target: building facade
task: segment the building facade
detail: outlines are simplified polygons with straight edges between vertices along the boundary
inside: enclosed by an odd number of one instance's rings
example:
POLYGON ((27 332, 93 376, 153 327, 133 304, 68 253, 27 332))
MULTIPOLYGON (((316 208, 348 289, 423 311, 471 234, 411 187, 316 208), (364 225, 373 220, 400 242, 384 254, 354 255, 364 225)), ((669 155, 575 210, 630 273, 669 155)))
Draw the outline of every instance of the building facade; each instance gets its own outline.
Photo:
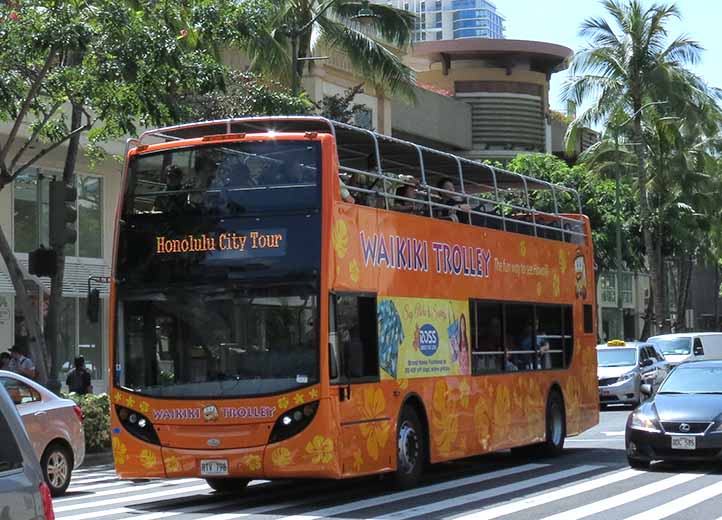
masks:
POLYGON ((385 4, 390 4, 394 7, 412 12, 418 16, 414 33, 414 41, 453 40, 467 38, 492 38, 499 39, 504 38, 504 18, 497 10, 495 4, 487 0, 390 0, 374 0, 374 3, 385 4))

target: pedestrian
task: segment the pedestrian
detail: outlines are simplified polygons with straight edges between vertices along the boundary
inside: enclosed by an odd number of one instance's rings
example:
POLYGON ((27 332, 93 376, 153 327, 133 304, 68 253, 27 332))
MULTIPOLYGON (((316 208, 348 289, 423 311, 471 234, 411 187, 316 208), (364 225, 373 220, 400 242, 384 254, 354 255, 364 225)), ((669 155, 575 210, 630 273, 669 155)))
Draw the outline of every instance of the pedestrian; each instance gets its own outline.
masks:
POLYGON ((34 380, 37 376, 36 368, 32 360, 26 356, 22 349, 17 345, 13 345, 9 350, 11 358, 10 362, 7 369, 14 372, 34 380))
POLYGON ((91 377, 85 366, 84 357, 80 356, 74 359, 74 368, 70 370, 67 376, 66 381, 69 391, 82 395, 92 393, 91 377))
POLYGON ((0 353, 0 370, 8 370, 11 358, 9 352, 4 352, 0 353))

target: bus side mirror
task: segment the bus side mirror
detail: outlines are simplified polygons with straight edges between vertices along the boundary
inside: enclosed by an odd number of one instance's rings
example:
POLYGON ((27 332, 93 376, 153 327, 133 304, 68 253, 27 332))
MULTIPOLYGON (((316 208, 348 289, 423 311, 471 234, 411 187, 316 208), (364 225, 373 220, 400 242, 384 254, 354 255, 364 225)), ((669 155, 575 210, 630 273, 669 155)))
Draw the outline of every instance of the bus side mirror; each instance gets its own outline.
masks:
POLYGON ((88 320, 92 323, 97 323, 99 318, 100 302, 100 293, 98 289, 93 289, 88 292, 87 299, 87 304, 86 313, 88 320))

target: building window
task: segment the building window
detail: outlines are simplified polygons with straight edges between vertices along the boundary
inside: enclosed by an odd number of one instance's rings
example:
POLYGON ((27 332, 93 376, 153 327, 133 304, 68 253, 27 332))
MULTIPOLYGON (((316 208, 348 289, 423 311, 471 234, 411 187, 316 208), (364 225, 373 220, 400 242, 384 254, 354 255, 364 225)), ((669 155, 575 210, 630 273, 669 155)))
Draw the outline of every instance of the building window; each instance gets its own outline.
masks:
MULTIPOLYGON (((52 179, 51 175, 59 177, 61 173, 36 170, 17 178, 14 183, 14 232, 16 252, 27 253, 42 245, 49 246, 48 225, 48 197, 49 183, 52 179)), ((78 237, 75 243, 66 246, 65 251, 66 255, 96 258, 102 257, 102 178, 98 177, 78 175, 76 179, 78 195, 76 200, 78 237)))
POLYGON ((373 113, 372 109, 364 107, 356 111, 354 115, 354 124, 360 128, 369 129, 369 130, 373 129, 373 113))

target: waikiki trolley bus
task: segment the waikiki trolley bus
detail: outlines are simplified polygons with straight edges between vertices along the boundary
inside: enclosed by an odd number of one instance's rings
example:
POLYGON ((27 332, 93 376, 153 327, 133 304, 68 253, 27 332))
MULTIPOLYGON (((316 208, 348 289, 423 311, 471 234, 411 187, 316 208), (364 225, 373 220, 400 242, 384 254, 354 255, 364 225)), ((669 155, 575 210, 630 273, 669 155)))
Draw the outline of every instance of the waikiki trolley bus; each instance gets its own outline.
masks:
POLYGON ((574 190, 319 117, 262 117, 195 123, 149 131, 128 144, 116 229, 110 312, 112 446, 117 473, 123 478, 203 477, 215 490, 238 491, 253 478, 344 478, 392 471, 399 487, 416 484, 424 465, 502 449, 532 446, 551 453, 561 452, 565 438, 598 423, 595 343, 595 295, 591 230, 574 190), (572 200, 577 213, 561 213, 558 208, 572 200), (546 200, 546 212, 532 206, 535 200, 546 200))

